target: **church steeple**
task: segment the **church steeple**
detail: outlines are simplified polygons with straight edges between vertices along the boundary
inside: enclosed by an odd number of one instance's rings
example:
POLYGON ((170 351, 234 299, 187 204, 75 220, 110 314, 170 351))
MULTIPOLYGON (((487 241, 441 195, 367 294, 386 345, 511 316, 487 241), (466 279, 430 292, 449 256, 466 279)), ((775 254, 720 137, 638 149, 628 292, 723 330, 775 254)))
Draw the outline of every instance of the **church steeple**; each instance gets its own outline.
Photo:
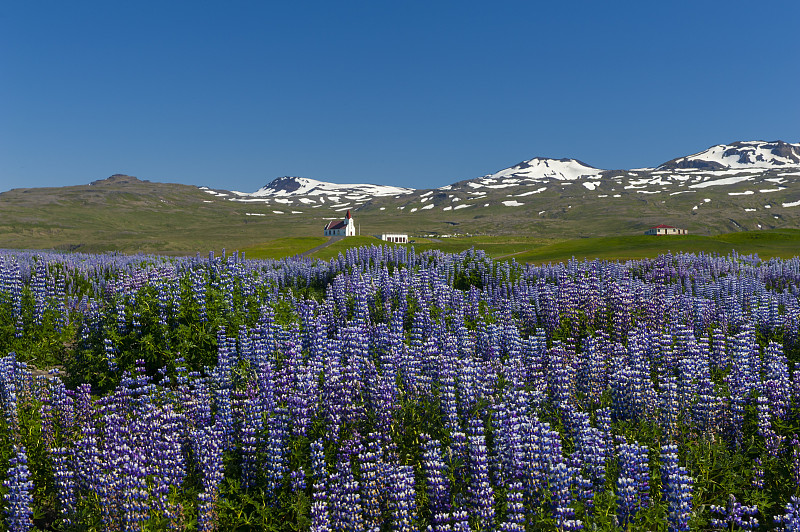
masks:
POLYGON ((344 222, 345 228, 345 236, 355 236, 356 234, 354 221, 352 215, 348 209, 344 222))

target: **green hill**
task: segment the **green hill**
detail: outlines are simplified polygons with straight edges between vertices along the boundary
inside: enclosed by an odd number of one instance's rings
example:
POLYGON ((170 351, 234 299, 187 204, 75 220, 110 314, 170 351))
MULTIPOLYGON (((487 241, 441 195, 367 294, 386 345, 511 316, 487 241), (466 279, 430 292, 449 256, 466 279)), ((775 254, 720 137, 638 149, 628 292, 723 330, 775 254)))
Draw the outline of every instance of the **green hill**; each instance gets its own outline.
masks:
MULTIPOLYGON (((630 192, 598 201, 596 193, 577 183, 567 183, 554 190, 506 201, 509 189, 503 188, 477 200, 460 200, 454 195, 430 192, 374 198, 352 209, 361 237, 345 239, 311 254, 325 260, 352 246, 380 242, 376 237, 384 231, 409 233, 417 250, 459 251, 473 247, 483 249, 492 257, 538 262, 582 258, 620 259, 650 257, 668 251, 728 253, 736 248, 739 253, 786 257, 797 254, 800 207, 785 207, 773 200, 770 209, 743 208, 753 195, 737 195, 717 187, 703 188, 702 198, 688 194, 647 195, 630 192), (662 221, 690 229, 689 236, 646 237, 643 229, 662 221), (760 230, 730 231, 761 226, 760 230)), ((325 241, 321 229, 329 220, 343 217, 340 206, 328 203, 311 208, 280 206, 221 196, 193 186, 142 181, 134 177, 118 175, 86 185, 56 188, 16 189, 0 194, 0 248, 80 250, 88 252, 117 251, 128 253, 192 254, 212 250, 243 250, 250 258, 278 258, 308 252, 325 241)), ((788 180, 782 197, 790 199, 788 180)))

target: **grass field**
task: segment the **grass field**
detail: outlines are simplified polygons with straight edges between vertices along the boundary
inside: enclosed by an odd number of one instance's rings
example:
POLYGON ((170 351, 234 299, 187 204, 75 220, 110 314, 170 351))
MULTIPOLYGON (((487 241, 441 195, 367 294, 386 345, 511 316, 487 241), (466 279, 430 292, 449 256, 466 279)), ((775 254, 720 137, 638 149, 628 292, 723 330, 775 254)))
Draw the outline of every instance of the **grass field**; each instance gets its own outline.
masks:
MULTIPOLYGON (((714 236, 689 235, 658 237, 640 235, 562 240, 510 235, 505 236, 458 237, 439 239, 419 239, 411 244, 418 252, 433 249, 456 253, 472 248, 484 250, 490 257, 501 260, 514 259, 519 262, 545 263, 567 261, 574 257, 579 260, 588 259, 623 260, 655 257, 666 252, 711 253, 726 255, 734 250, 741 255, 758 254, 763 260, 772 257, 789 258, 800 254, 800 230, 786 229, 765 231, 730 233, 714 236)), ((324 237, 280 238, 242 249, 248 258, 280 258, 292 256, 309 250, 326 241, 324 237)), ((358 236, 342 239, 309 256, 323 260, 329 260, 350 248, 368 245, 382 245, 383 241, 371 236, 358 236)))
POLYGON ((498 259, 541 248, 560 241, 556 239, 548 239, 515 235, 507 235, 503 236, 484 236, 449 238, 443 239, 439 242, 429 242, 414 244, 416 250, 421 251, 429 249, 438 249, 445 252, 456 253, 472 247, 483 250, 490 256, 498 259))
POLYGON ((280 238, 258 245, 244 248, 238 251, 244 252, 246 257, 252 259, 278 259, 286 257, 290 257, 304 252, 326 242, 328 238, 322 237, 298 237, 280 238))
POLYGON ((663 253, 672 252, 729 254, 734 250, 741 255, 757 254, 763 259, 774 257, 789 258, 800 254, 800 230, 786 230, 732 233, 714 236, 686 235, 663 237, 656 237, 643 235, 579 239, 559 242, 521 253, 513 257, 518 261, 539 263, 567 261, 573 257, 580 260, 587 259, 626 260, 630 259, 651 258, 663 253))
POLYGON ((348 237, 338 241, 318 251, 310 256, 324 260, 329 260, 337 256, 340 252, 344 253, 347 249, 364 246, 373 245, 379 245, 384 244, 380 239, 370 236, 356 236, 352 237, 348 237))
MULTIPOLYGON (((619 259, 647 257, 666 251, 706 251, 726 254, 735 248, 742 254, 757 252, 761 256, 793 256, 800 247, 798 231, 790 228, 800 227, 800 208, 782 208, 773 195, 768 210, 744 196, 730 196, 725 192, 704 191, 703 208, 696 208, 699 200, 690 194, 672 196, 616 198, 612 204, 600 202, 580 184, 526 198, 523 207, 507 207, 497 203, 506 199, 505 192, 489 200, 463 200, 471 207, 445 212, 446 194, 433 210, 403 198, 379 198, 355 210, 360 235, 400 230, 416 237, 416 250, 436 249, 455 253, 475 246, 494 258, 532 261, 565 260, 573 257, 619 259), (689 229, 690 236, 662 238, 641 236, 646 227, 665 222, 689 229), (735 228, 752 230, 727 234, 735 228)), ((64 251, 142 253, 177 255, 239 250, 254 258, 283 258, 311 250, 325 240, 321 235, 324 224, 343 215, 328 206, 315 209, 297 206, 298 210, 261 204, 229 201, 188 185, 144 182, 129 176, 114 176, 91 184, 56 188, 18 189, 0 193, 0 248, 23 249, 58 249, 64 251)), ((328 259, 351 246, 381 242, 374 237, 350 238, 314 253, 315 258, 328 259)), ((785 198, 796 202, 797 197, 790 195, 785 198)))

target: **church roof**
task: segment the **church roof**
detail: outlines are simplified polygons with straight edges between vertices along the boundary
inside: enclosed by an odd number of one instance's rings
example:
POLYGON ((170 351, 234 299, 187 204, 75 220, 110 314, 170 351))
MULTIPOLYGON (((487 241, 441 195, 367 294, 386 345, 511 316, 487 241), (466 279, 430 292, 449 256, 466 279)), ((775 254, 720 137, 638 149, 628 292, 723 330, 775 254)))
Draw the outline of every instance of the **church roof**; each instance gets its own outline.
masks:
POLYGON ((332 221, 327 224, 324 229, 327 230, 337 229, 341 229, 345 228, 348 224, 344 221, 341 220, 337 221, 332 221))

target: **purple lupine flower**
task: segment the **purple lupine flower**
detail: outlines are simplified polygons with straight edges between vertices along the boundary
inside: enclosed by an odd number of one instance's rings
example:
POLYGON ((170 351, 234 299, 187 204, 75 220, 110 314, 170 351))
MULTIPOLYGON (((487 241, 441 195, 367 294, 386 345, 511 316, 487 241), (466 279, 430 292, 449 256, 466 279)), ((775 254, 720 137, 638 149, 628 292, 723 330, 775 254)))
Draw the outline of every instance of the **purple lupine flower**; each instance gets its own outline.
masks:
POLYGON ((456 393, 456 371, 457 358, 454 352, 455 348, 453 339, 446 340, 447 347, 439 356, 439 364, 440 384, 439 389, 442 412, 446 427, 452 432, 459 430, 460 423, 456 393))
POLYGON ((264 466, 264 475, 267 482, 267 493, 271 496, 275 496, 279 488, 283 481, 284 475, 287 471, 286 458, 287 449, 285 444, 287 436, 286 431, 287 416, 285 412, 286 408, 281 406, 276 408, 275 414, 268 421, 268 436, 266 444, 266 453, 267 457, 264 466))
POLYGON ((198 306, 198 317, 201 323, 205 323, 207 320, 207 305, 206 307, 207 280, 202 272, 198 270, 192 270, 190 273, 190 280, 191 284, 192 298, 198 306))
POLYGON ((785 513, 776 517, 776 522, 783 526, 782 531, 785 532, 800 532, 800 498, 792 496, 790 501, 786 506, 785 513))
POLYGON ((58 500, 61 511, 63 524, 68 526, 72 524, 72 517, 76 511, 77 507, 77 495, 76 491, 74 455, 73 450, 66 448, 55 448, 51 450, 52 460, 53 477, 56 490, 56 496, 58 500))
POLYGON ((343 477, 346 469, 349 470, 350 466, 349 460, 345 460, 346 464, 342 464, 342 458, 340 455, 335 467, 328 478, 328 509, 331 526, 334 530, 343 529, 345 528, 348 517, 347 513, 348 509, 346 501, 346 484, 347 479, 343 477))
POLYGON ((670 532, 685 532, 689 530, 689 520, 692 508, 692 479, 688 474, 685 468, 678 466, 677 445, 665 445, 661 451, 661 463, 662 493, 668 504, 668 520, 670 532))
POLYGON ((612 433, 612 411, 610 407, 599 408, 595 413, 595 424, 605 442, 605 446, 607 450, 607 458, 609 458, 613 455, 614 449, 614 441, 612 433))
POLYGON ((170 529, 180 529, 180 503, 170 501, 169 496, 171 489, 179 489, 187 473, 186 468, 186 461, 182 447, 187 435, 186 420, 185 415, 175 412, 171 404, 147 410, 142 424, 145 430, 149 427, 153 428, 150 435, 150 442, 145 449, 146 461, 148 466, 151 489, 152 506, 155 511, 160 511, 169 521, 170 529))
POLYGON ((218 422, 217 424, 191 431, 190 438, 196 465, 202 474, 202 480, 203 492, 199 494, 198 521, 198 529, 209 530, 213 528, 215 520, 215 509, 219 486, 223 479, 224 474, 222 456, 223 451, 224 429, 218 422))
POLYGON ((764 474, 763 463, 760 458, 755 458, 753 465, 753 472, 751 480, 751 484, 755 489, 763 490, 764 486, 764 474))
POLYGON ((328 504, 328 491, 327 487, 328 479, 327 469, 325 461, 322 441, 316 440, 311 443, 311 458, 313 485, 313 500, 311 510, 311 532, 331 532, 328 504))
POLYGON ((13 434, 17 433, 19 429, 19 419, 17 403, 17 386, 19 363, 17 362, 15 353, 9 353, 8 356, 0 357, 0 408, 7 424, 13 434))
POLYGON ((499 530, 502 532, 524 532, 526 519, 524 505, 523 506, 522 482, 512 482, 509 486, 507 494, 507 506, 506 519, 500 525, 499 530))
POLYGON ((242 485, 247 488, 252 487, 256 481, 258 470, 258 451, 260 440, 260 436, 263 426, 263 416, 261 406, 257 400, 257 393, 254 386, 251 385, 248 389, 247 394, 247 399, 243 404, 244 416, 241 426, 240 434, 242 485))
POLYGON ((575 383, 576 379, 575 370, 571 360, 571 356, 562 346, 555 345, 548 353, 548 362, 549 370, 547 374, 548 382, 548 389, 554 403, 560 408, 564 405, 572 402, 575 394, 575 383))
POLYGON ((108 369, 111 372, 117 372, 117 365, 116 350, 111 339, 105 337, 104 342, 104 351, 108 369))
POLYGON ((216 530, 216 515, 215 511, 216 501, 216 497, 208 492, 204 491, 198 494, 197 517, 197 526, 198 530, 203 532, 216 530))
POLYGON ((368 438, 366 447, 362 449, 359 455, 362 488, 361 499, 364 512, 365 527, 369 530, 379 530, 381 525, 381 517, 383 502, 383 496, 379 477, 381 469, 380 435, 373 433, 368 438))
POLYGON ((452 518, 453 520, 452 530, 455 532, 470 532, 469 515, 467 511, 463 508, 459 508, 453 512, 452 518))
POLYGON ((450 513, 452 509, 450 501, 450 487, 445 477, 446 467, 441 454, 441 445, 439 441, 431 438, 426 434, 421 434, 423 452, 422 463, 425 473, 428 498, 430 511, 433 517, 433 523, 436 529, 445 528, 450 525, 450 513))
POLYGON ((9 532, 23 532, 31 529, 33 525, 32 516, 32 505, 33 501, 31 492, 33 488, 27 463, 28 462, 25 447, 14 445, 12 449, 12 455, 9 462, 9 467, 4 485, 8 490, 5 495, 6 507, 4 511, 9 532))
POLYGON ((731 493, 726 506, 710 505, 710 510, 713 516, 710 520, 710 525, 718 529, 729 529, 733 526, 746 530, 755 530, 760 524, 755 516, 759 513, 756 505, 751 506, 740 504, 731 493))
POLYGON ((88 423, 83 429, 81 437, 75 441, 74 452, 73 457, 76 464, 74 469, 76 480, 80 489, 95 491, 99 483, 100 465, 100 454, 97 443, 97 430, 93 423, 88 423))
POLYGON ((126 320, 126 316, 125 301, 123 296, 119 296, 115 301, 116 311, 117 331, 121 334, 125 334, 127 329, 126 320))
POLYGON ((391 500, 392 504, 392 529, 401 532, 413 532, 417 530, 416 523, 416 505, 414 487, 414 475, 412 466, 407 466, 397 465, 392 474, 391 500))
POLYGON ((648 447, 634 444, 621 443, 618 447, 619 467, 620 471, 617 481, 618 510, 620 523, 627 523, 633 520, 639 510, 649 505, 649 478, 648 447))
POLYGON ((758 434, 763 438, 767 451, 770 456, 777 457, 784 437, 778 434, 774 429, 772 425, 772 406, 767 397, 763 395, 759 395, 756 400, 758 420, 758 434))
POLYGON ((654 392, 650 381, 648 369, 641 367, 640 363, 636 361, 634 356, 628 357, 618 357, 615 363, 616 370, 612 373, 609 384, 612 394, 612 401, 614 419, 638 421, 648 417, 653 407, 654 392))
POLYGON ((577 375, 578 381, 578 388, 588 399, 593 404, 599 404, 602 392, 606 389, 608 381, 608 375, 610 363, 608 359, 609 352, 607 335, 600 333, 599 337, 593 337, 588 339, 584 350, 580 368, 577 375))
MULTIPOLYGON (((472 439, 484 437, 489 489, 508 492, 509 513, 514 507, 514 485, 520 482, 523 505, 533 510, 552 494, 561 528, 569 527, 575 497, 590 515, 593 492, 603 488, 606 462, 613 453, 612 418, 638 420, 660 414, 665 445, 678 439, 682 423, 694 437, 719 436, 732 447, 743 445, 742 422, 750 409, 757 411, 760 435, 773 455, 785 450, 780 440, 800 401, 800 370, 786 384, 789 367, 781 350, 795 348, 800 314, 800 263, 740 257, 728 260, 701 255, 679 255, 625 264, 571 261, 565 265, 527 266, 492 262, 480 251, 453 255, 368 248, 350 251, 327 263, 306 261, 246 265, 235 255, 207 261, 174 259, 174 266, 160 267, 158 258, 99 260, 89 267, 103 275, 80 285, 89 291, 73 299, 59 277, 49 267, 51 257, 25 258, 15 266, 0 253, 0 303, 10 308, 9 326, 27 334, 37 320, 46 326, 59 298, 78 315, 82 349, 104 348, 103 331, 120 323, 124 332, 135 333, 141 288, 153 287, 160 324, 174 323, 176 314, 197 312, 189 290, 193 273, 215 302, 215 319, 242 311, 246 323, 259 320, 255 330, 243 326, 238 339, 220 338, 218 368, 208 368, 209 378, 179 374, 174 391, 153 386, 141 371, 124 376, 119 389, 93 403, 90 390, 72 392, 39 382, 31 389, 15 360, 0 379, 1 406, 13 433, 17 431, 15 416, 32 392, 42 401, 42 436, 53 461, 53 486, 57 504, 67 509, 71 467, 77 491, 97 494, 104 528, 140 527, 146 512, 174 521, 181 512, 167 497, 186 475, 186 460, 193 460, 190 432, 220 425, 223 450, 239 449, 245 478, 280 471, 274 487, 283 496, 290 455, 288 445, 312 432, 330 434, 330 452, 357 427, 374 426, 374 454, 347 439, 340 460, 350 460, 356 491, 347 473, 336 476, 336 501, 360 500, 365 528, 379 520, 397 480, 388 481, 387 464, 405 464, 426 452, 399 457, 390 436, 404 429, 395 418, 403 398, 428 400, 444 426, 424 428, 453 446, 441 455, 446 474, 456 478, 454 512, 430 513, 431 525, 452 521, 461 529, 476 510, 460 497, 470 487, 472 439), (299 318, 302 326, 279 325, 272 307, 283 296, 299 318), (297 298, 293 289, 327 285, 325 300, 317 304, 297 298), (536 413, 556 414, 566 430, 560 435, 536 418, 536 413), (594 411, 610 393, 613 407, 596 410, 594 428, 587 426, 587 412, 594 411), (20 292, 33 295, 33 320, 22 311, 20 292), (279 454, 262 470, 255 459, 273 447, 279 454), (236 363, 245 361, 255 374, 253 389, 245 392, 248 376, 236 363), (453 289, 452 283, 466 276, 473 285, 465 290, 453 289), (277 430, 258 428, 260 416, 281 427, 277 430), (771 344, 759 353, 764 338, 781 338, 785 345, 771 344), (179 286, 186 287, 185 301, 170 300, 179 286), (572 441, 575 451, 564 458, 561 441, 572 441), (488 419, 487 431, 465 420, 488 419), (614 344, 606 332, 622 323, 614 344), (410 342, 404 341, 405 322, 411 322, 410 342), (262 315, 248 316, 244 301, 262 315), (248 397, 256 408, 247 421, 248 397), (65 451, 68 467, 58 462, 65 451)), ((676 465, 661 475, 674 529, 682 528, 681 507, 687 503, 687 474, 676 465)), ((632 480, 637 503, 646 502, 649 470, 632 468, 621 477, 632 480)), ((202 492, 199 527, 212 527, 216 494, 202 492)), ((289 477, 293 489, 303 489, 304 467, 294 462, 289 477)), ((793 442, 792 457, 782 456, 796 482, 800 474, 793 442)), ((753 461, 753 486, 762 487, 764 464, 753 461)), ((320 516, 317 500, 312 508, 319 529, 331 528, 320 516)), ((430 477, 423 459, 415 473, 430 477)), ((69 265, 66 272, 83 272, 83 266, 69 265)))
POLYGON ((700 379, 697 386, 696 399, 692 412, 692 417, 696 430, 702 433, 708 433, 716 431, 721 412, 722 400, 717 395, 714 390, 714 384, 708 374, 700 379))
MULTIPOLYGON (((577 433, 575 441, 576 443, 576 452, 580 453, 586 475, 591 484, 587 489, 593 493, 603 490, 606 476, 606 463, 609 455, 609 451, 606 436, 601 430, 592 427, 588 427, 577 433)), ((591 497, 587 497, 587 503, 590 508, 592 504, 591 497)))
POLYGON ((454 481, 454 485, 460 483, 464 483, 466 480, 467 469, 469 458, 469 449, 466 435, 462 432, 456 432, 451 435, 452 440, 449 449, 444 453, 447 466, 454 481))
POLYGON ((489 460, 482 423, 477 418, 470 421, 470 430, 471 434, 468 438, 468 449, 469 453, 468 468, 469 481, 467 490, 469 495, 469 509, 471 513, 471 520, 475 522, 479 530, 490 530, 495 516, 494 505, 494 492, 491 485, 489 471, 489 460))
POLYGON ((567 531, 580 530, 584 527, 581 521, 575 519, 575 510, 570 506, 571 502, 570 486, 572 482, 573 470, 561 460, 554 464, 551 474, 551 481, 553 496, 553 516, 556 521, 556 525, 560 530, 567 531))
POLYGON ((733 338, 732 349, 731 371, 725 378, 730 390, 730 417, 729 422, 734 442, 739 444, 743 435, 741 431, 744 415, 744 408, 752 394, 759 384, 760 361, 755 346, 757 345, 754 332, 751 328, 747 328, 733 338))
POLYGON ((337 461, 335 473, 330 477, 331 484, 330 495, 330 512, 334 529, 339 528, 347 530, 364 530, 359 484, 355 479, 352 471, 350 457, 343 454, 337 461))
POLYGON ((764 352, 764 360, 763 364, 764 370, 764 392, 769 400, 771 407, 772 413, 776 418, 784 419, 791 405, 791 379, 790 379, 787 359, 783 352, 783 346, 774 342, 770 342, 767 346, 764 352))
POLYGON ((122 524, 124 530, 141 530, 143 522, 149 519, 150 506, 148 500, 149 496, 146 478, 148 472, 144 458, 139 452, 133 452, 122 465, 122 481, 121 485, 122 505, 122 524))

